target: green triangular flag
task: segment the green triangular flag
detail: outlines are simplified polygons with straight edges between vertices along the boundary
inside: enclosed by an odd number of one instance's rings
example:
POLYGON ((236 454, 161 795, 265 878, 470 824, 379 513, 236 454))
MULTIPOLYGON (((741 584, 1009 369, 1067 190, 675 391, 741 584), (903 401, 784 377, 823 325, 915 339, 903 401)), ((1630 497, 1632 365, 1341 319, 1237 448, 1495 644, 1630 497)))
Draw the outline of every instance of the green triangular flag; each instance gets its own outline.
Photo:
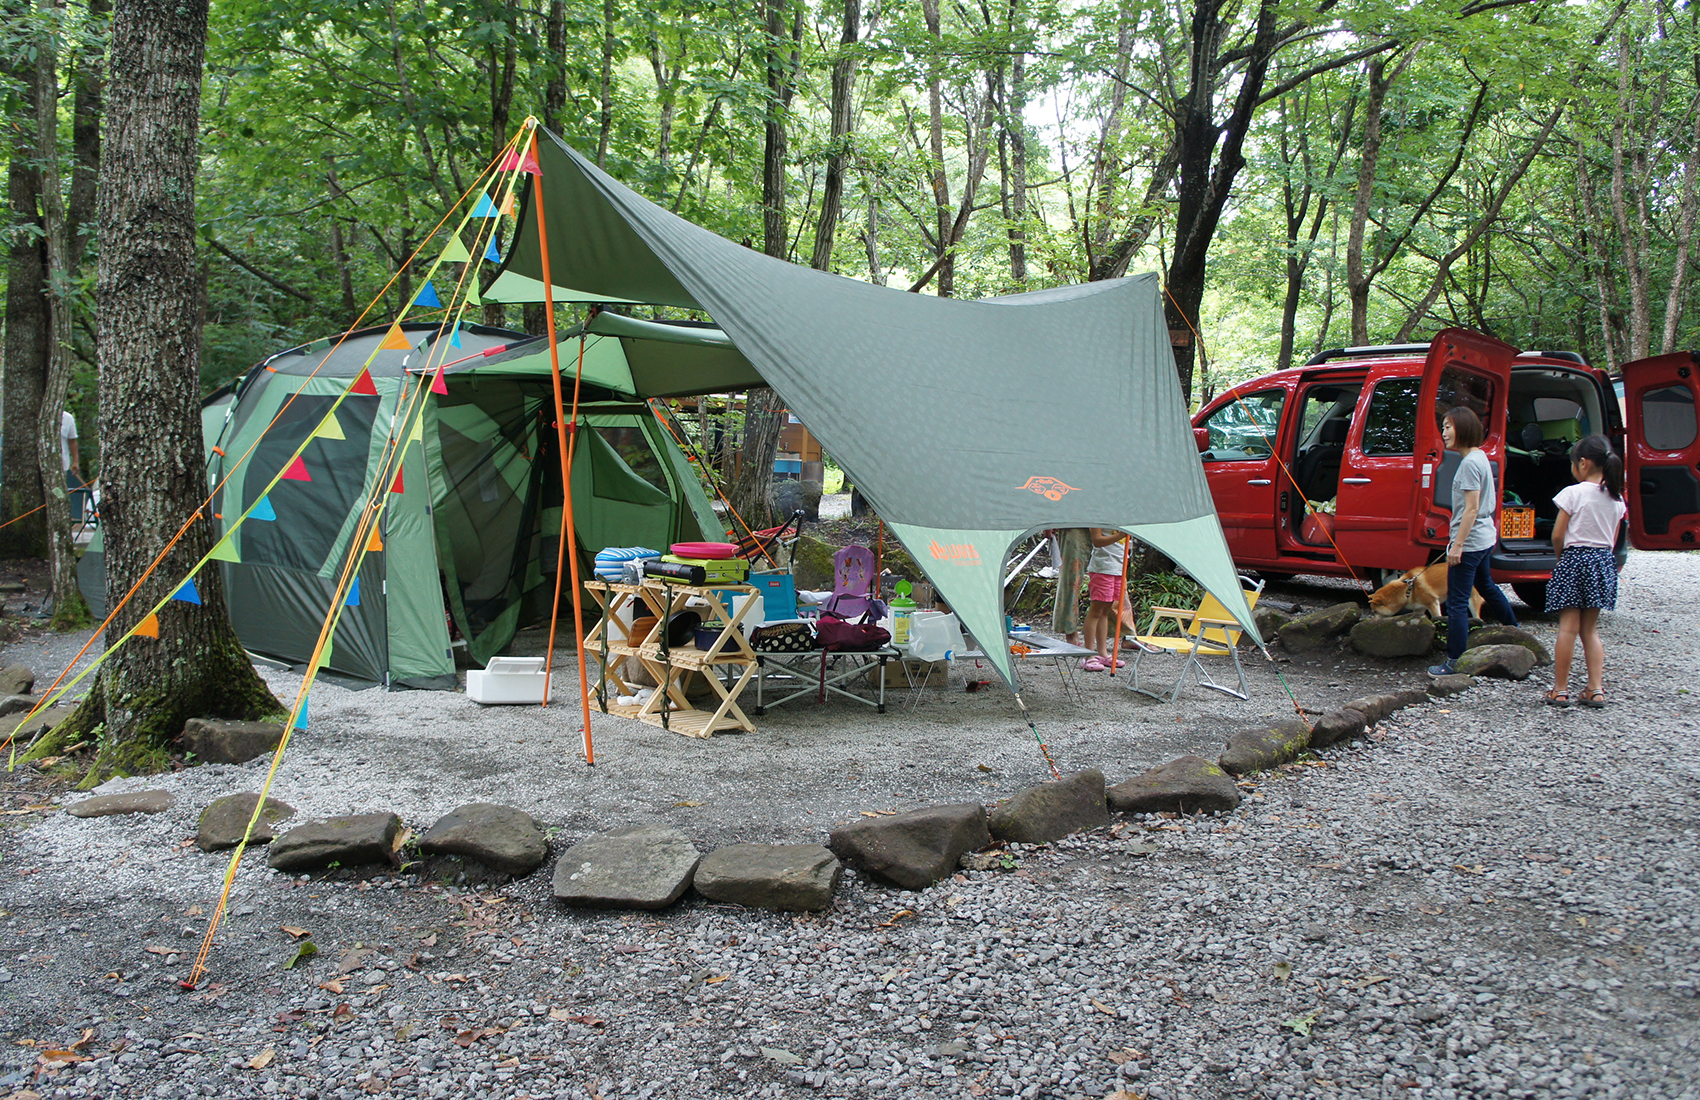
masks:
POLYGON ((482 306, 482 298, 479 286, 479 280, 476 273, 471 273, 467 281, 467 292, 465 300, 469 304, 475 306, 482 306))
POLYGON ((439 258, 440 263, 458 262, 463 263, 470 261, 470 254, 457 234, 451 234, 449 243, 439 258))
POLYGON ((215 545, 209 556, 211 560, 216 560, 240 563, 241 559, 232 541, 228 534, 215 545))

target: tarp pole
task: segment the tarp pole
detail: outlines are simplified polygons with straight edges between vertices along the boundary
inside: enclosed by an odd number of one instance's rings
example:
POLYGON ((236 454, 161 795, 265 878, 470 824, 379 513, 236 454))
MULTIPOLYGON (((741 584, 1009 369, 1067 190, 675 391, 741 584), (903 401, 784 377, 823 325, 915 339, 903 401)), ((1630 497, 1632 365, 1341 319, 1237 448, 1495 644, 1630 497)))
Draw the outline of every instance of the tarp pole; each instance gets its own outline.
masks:
POLYGON ((1131 550, 1131 535, 1124 543, 1124 554, 1121 575, 1122 580, 1121 595, 1117 602, 1115 622, 1115 631, 1112 644, 1110 674, 1113 679, 1116 669, 1120 665, 1119 654, 1123 632, 1123 609, 1130 606, 1127 584, 1127 574, 1131 550))
MULTIPOLYGON (((594 765, 588 684, 581 609, 581 590, 576 550, 577 546, 571 479, 584 348, 584 334, 581 328, 578 364, 575 375, 570 431, 564 406, 553 309, 550 258, 547 239, 541 171, 539 163, 539 173, 532 193, 537 205, 537 233, 541 258, 546 316, 546 330, 550 351, 558 444, 561 455, 564 502, 564 514, 559 544, 555 590, 552 602, 543 704, 547 706, 562 578, 561 559, 567 558, 573 586, 575 647, 581 690, 584 753, 587 765, 594 765)), ((536 161, 534 129, 531 136, 532 156, 536 161)))

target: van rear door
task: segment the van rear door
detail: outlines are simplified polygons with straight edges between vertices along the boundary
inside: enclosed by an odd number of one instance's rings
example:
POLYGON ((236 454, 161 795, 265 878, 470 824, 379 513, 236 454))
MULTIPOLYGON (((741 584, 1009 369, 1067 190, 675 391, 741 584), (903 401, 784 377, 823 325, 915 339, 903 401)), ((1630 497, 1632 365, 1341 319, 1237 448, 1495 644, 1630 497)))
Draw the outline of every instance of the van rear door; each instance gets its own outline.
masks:
POLYGON ((1700 352, 1689 351, 1634 361, 1623 366, 1627 503, 1631 543, 1638 549, 1693 549, 1700 545, 1700 426, 1696 399, 1700 392, 1700 352))
MULTIPOLYGON (((1441 419, 1449 409, 1461 405, 1471 408, 1481 420, 1487 437, 1482 448, 1500 481, 1504 467, 1504 440, 1511 367, 1518 350, 1510 345, 1474 331, 1454 328, 1440 331, 1433 339, 1424 366, 1418 400, 1414 461, 1415 500, 1410 529, 1411 539, 1420 545, 1443 546, 1448 542, 1452 510, 1451 483, 1458 457, 1445 451, 1440 429, 1441 419)), ((1497 513, 1499 501, 1490 502, 1497 513)))

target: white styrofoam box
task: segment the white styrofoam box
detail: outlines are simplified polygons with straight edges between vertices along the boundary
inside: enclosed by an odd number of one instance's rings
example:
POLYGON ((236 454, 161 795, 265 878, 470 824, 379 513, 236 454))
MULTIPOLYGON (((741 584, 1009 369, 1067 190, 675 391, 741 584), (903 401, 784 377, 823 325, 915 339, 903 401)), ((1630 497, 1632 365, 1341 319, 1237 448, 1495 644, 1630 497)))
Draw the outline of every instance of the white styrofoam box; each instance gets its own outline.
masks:
POLYGON ((546 679, 544 657, 496 657, 491 659, 485 670, 470 670, 467 674, 467 694, 473 701, 483 704, 539 704, 543 702, 546 679))

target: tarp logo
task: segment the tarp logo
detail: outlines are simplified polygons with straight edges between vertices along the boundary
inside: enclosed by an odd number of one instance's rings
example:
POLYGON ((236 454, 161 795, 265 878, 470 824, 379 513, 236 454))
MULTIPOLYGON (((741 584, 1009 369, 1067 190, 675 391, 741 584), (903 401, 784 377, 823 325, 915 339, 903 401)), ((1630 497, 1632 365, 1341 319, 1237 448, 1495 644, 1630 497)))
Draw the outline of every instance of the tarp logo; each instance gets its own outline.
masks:
POLYGON ((1027 482, 1021 487, 1044 496, 1048 499, 1054 501, 1059 500, 1069 492, 1076 491, 1078 487, 1072 487, 1060 480, 1052 477, 1035 476, 1029 478, 1027 482))
POLYGON ((956 544, 942 545, 935 540, 930 542, 929 551, 935 560, 977 565, 981 562, 976 547, 972 544, 956 544))

